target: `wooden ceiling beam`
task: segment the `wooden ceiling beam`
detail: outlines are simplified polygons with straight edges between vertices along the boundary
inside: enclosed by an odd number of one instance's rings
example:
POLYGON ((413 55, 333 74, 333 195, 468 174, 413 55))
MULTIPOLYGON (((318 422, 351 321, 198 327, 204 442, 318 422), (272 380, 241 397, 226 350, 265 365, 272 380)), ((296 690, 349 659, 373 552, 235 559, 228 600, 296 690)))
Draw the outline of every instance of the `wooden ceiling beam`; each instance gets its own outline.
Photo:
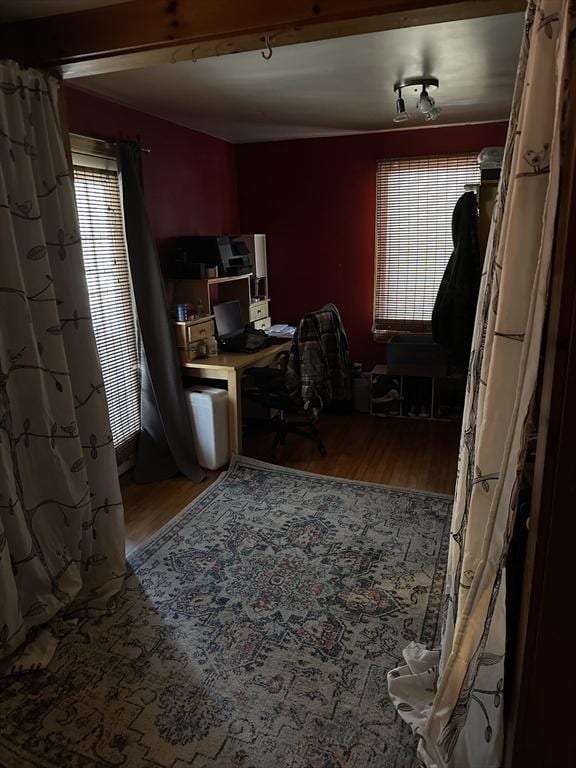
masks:
POLYGON ((66 79, 263 48, 268 34, 272 47, 377 31, 515 12, 525 8, 525 0, 418 0, 255 0, 132 0, 125 3, 72 13, 8 24, 0 25, 0 48, 2 55, 29 65, 58 68, 66 79))

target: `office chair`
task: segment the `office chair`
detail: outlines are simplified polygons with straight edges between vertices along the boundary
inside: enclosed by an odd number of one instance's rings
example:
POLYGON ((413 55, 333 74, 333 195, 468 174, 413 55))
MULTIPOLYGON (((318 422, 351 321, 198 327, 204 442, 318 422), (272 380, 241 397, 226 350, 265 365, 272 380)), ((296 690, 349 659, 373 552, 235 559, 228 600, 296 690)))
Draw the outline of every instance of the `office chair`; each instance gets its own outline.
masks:
POLYGON ((272 448, 272 461, 276 463, 276 453, 279 445, 284 445, 288 435, 293 434, 315 442, 322 457, 326 456, 326 448, 316 424, 321 412, 331 405, 351 400, 351 368, 348 351, 348 344, 339 313, 334 305, 329 304, 317 311, 304 316, 297 327, 290 353, 284 353, 280 356, 278 368, 248 368, 249 383, 244 394, 251 400, 275 412, 275 416, 265 419, 246 419, 246 427, 249 432, 275 434, 272 448))
POLYGON ((315 425, 321 411, 315 407, 304 410, 304 403, 296 401, 288 390, 286 384, 286 369, 288 361, 288 353, 284 352, 279 357, 280 368, 262 367, 254 367, 247 370, 248 382, 242 392, 248 399, 276 413, 268 418, 249 418, 245 420, 245 427, 249 433, 264 434, 275 434, 271 451, 271 461, 276 464, 278 445, 284 446, 287 435, 292 434, 316 442, 320 454, 323 458, 327 452, 320 433, 315 425))

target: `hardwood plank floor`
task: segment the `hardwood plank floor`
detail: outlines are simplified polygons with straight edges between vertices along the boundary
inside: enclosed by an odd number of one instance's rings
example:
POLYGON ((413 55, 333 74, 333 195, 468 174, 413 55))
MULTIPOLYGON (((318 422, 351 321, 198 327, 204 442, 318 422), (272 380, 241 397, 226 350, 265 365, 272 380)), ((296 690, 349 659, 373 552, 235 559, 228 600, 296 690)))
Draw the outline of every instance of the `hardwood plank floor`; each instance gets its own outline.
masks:
MULTIPOLYGON (((278 460, 282 465, 317 473, 410 488, 452 494, 454 489, 460 428, 454 423, 406 419, 383 419, 355 413, 342 416, 322 415, 319 425, 328 453, 325 458, 321 458, 314 443, 293 436, 288 438, 286 446, 278 450, 278 460)), ((128 552, 147 539, 208 487, 220 475, 220 471, 209 471, 203 483, 196 484, 180 476, 159 483, 138 485, 132 481, 130 474, 123 476, 121 483, 125 509, 126 543, 128 552)), ((272 438, 268 436, 245 440, 245 455, 269 461, 272 438)))

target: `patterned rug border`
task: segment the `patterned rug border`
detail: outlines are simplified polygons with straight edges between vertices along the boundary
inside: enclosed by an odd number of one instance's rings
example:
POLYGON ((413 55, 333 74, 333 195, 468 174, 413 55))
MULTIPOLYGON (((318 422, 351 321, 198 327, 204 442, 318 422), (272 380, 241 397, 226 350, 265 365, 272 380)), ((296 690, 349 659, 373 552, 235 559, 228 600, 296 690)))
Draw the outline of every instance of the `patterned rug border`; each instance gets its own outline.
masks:
POLYGON ((320 473, 315 473, 286 466, 273 464, 253 458, 240 455, 233 455, 229 467, 228 471, 233 470, 237 465, 250 466, 292 474, 301 475, 319 479, 333 480, 351 485, 361 485, 367 487, 378 488, 382 488, 395 491, 406 492, 426 496, 431 496, 444 499, 453 499, 453 494, 444 494, 436 492, 412 488, 390 485, 373 481, 366 481, 320 473))
POLYGON ((328 481, 334 481, 347 485, 357 485, 394 491, 448 500, 453 499, 453 495, 383 484, 371 481, 364 481, 312 472, 270 463, 241 455, 233 454, 228 467, 216 480, 147 539, 134 547, 126 557, 127 563, 131 566, 135 566, 135 561, 145 559, 147 550, 153 547, 173 529, 179 523, 181 518, 187 513, 198 514, 202 511, 202 502, 232 475, 237 468, 244 467, 253 468, 261 470, 313 478, 328 481))

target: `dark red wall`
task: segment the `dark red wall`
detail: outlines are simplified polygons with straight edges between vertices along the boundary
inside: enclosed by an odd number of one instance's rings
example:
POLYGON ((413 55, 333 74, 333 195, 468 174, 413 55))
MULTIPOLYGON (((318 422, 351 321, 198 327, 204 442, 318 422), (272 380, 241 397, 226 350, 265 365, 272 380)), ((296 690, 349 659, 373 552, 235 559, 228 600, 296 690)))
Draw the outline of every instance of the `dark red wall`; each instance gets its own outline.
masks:
POLYGON ((137 138, 152 152, 143 154, 145 192, 151 224, 161 255, 168 251, 171 239, 181 234, 214 234, 241 231, 266 233, 268 237, 270 288, 273 321, 296 321, 305 313, 331 300, 341 309, 350 340, 353 358, 369 366, 383 360, 383 347, 371 340, 374 256, 376 160, 388 157, 414 156, 478 150, 485 146, 505 143, 505 123, 447 128, 429 128, 334 138, 235 145, 68 87, 65 91, 70 131, 97 138, 137 138))
POLYGON ((387 157, 418 156, 481 150, 485 146, 505 144, 506 123, 470 126, 430 128, 353 136, 240 145, 236 148, 241 229, 246 232, 262 232, 267 234, 269 276, 273 322, 297 321, 301 315, 331 300, 341 310, 350 341, 352 357, 370 367, 384 359, 384 348, 371 340, 375 232, 376 161, 387 157))
POLYGON ((161 253, 166 252, 173 237, 186 234, 219 234, 238 231, 238 208, 235 147, 229 143, 71 88, 65 88, 69 130, 87 136, 104 139, 121 138, 139 138, 143 147, 151 149, 150 153, 143 153, 144 186, 151 225, 161 253))

